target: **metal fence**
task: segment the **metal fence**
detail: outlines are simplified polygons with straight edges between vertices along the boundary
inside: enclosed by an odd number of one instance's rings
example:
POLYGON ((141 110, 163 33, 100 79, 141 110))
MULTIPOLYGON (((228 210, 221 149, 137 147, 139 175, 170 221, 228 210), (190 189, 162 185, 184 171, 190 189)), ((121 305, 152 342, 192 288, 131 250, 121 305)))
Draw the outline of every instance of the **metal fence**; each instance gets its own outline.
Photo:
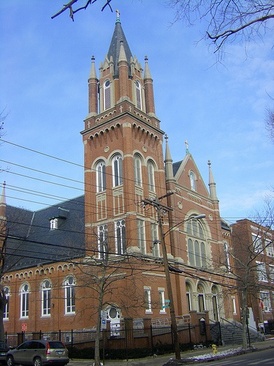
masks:
MULTIPOLYGON (((173 350, 173 341, 171 327, 169 321, 160 325, 156 323, 145 324, 141 319, 131 321, 131 327, 123 321, 118 328, 113 329, 109 326, 104 330, 100 332, 100 350, 103 357, 112 359, 121 358, 131 358, 156 354, 160 354, 173 350)), ((6 338, 8 345, 14 347, 26 340, 35 339, 59 340, 66 344, 70 352, 70 357, 79 358, 92 358, 94 350, 96 333, 95 329, 73 330, 67 331, 61 331, 43 332, 42 330, 38 332, 23 332, 15 334, 6 334, 6 338)), ((191 348, 207 346, 212 343, 216 343, 216 339, 212 338, 209 324, 202 329, 200 325, 193 325, 189 323, 188 324, 178 325, 178 333, 180 345, 182 350, 191 348)), ((215 330, 215 335, 218 330, 217 326, 215 330)))

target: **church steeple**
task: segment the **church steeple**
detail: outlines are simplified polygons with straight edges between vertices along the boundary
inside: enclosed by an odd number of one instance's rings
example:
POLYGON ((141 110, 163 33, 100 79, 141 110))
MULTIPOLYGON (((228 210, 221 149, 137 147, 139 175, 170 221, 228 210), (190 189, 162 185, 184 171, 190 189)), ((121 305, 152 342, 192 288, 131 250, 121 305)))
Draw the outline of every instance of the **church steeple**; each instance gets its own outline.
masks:
POLYGON ((117 16, 115 26, 114 32, 112 38, 107 55, 108 60, 112 60, 112 61, 114 65, 114 69, 113 76, 118 78, 119 74, 119 67, 118 65, 120 56, 120 52, 121 42, 122 42, 124 50, 125 56, 125 60, 127 61, 128 65, 130 65, 130 61, 132 57, 132 54, 126 38, 121 24, 119 11, 116 11, 117 16))
MULTIPOLYGON (((89 95, 89 100, 92 101, 89 114, 85 120, 85 126, 82 132, 84 145, 85 187, 85 212, 86 244, 87 248, 98 251, 98 237, 94 238, 101 228, 105 226, 113 239, 117 231, 125 238, 138 231, 137 224, 142 225, 147 220, 149 225, 152 219, 144 217, 143 210, 139 204, 144 197, 162 197, 166 192, 163 151, 163 132, 160 128, 160 122, 154 112, 154 100, 151 75, 148 65, 148 58, 145 59, 145 68, 143 69, 137 58, 133 56, 122 28, 119 11, 117 15, 114 30, 107 55, 100 66, 100 74, 96 77, 94 58, 92 60, 89 82, 90 90, 97 96, 89 95)), ((125 253, 126 246, 135 247, 139 239, 134 242, 121 240, 119 245, 113 240, 108 242, 110 251, 120 254, 125 253)), ((167 157, 167 163, 170 179, 169 185, 174 185, 172 178, 172 160, 168 152, 167 157)), ((147 244, 153 240, 147 232, 147 244)))
POLYGON ((160 125, 155 113, 153 82, 148 63, 148 58, 145 56, 145 65, 143 69, 137 58, 133 56, 122 27, 120 17, 118 10, 114 30, 106 57, 100 66, 100 74, 97 79, 95 68, 95 59, 93 55, 91 62, 91 69, 88 82, 89 86, 89 106, 88 115, 85 121, 85 131, 98 125, 98 121, 106 122, 105 118, 97 120, 98 116, 107 112, 110 117, 109 112, 119 109, 119 111, 125 110, 125 105, 120 104, 126 102, 130 104, 126 108, 136 115, 140 113, 145 113, 149 125, 159 129, 160 125))

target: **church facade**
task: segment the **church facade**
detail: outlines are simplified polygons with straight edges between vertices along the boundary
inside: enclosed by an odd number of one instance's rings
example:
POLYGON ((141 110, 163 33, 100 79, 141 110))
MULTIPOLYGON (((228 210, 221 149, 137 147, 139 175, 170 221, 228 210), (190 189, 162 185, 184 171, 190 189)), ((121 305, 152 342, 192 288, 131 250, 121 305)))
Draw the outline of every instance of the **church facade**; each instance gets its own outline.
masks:
POLYGON ((83 139, 85 188, 83 196, 34 212, 9 206, 5 199, 5 186, 2 193, 0 209, 4 255, 2 282, 8 301, 4 310, 4 325, 7 333, 17 333, 23 330, 49 332, 91 329, 95 327, 104 319, 111 322, 114 330, 124 318, 150 318, 157 322, 164 322, 170 315, 170 301, 173 301, 174 311, 178 319, 195 312, 203 314, 207 311, 210 321, 239 320, 240 314, 235 281, 230 271, 232 259, 229 255, 231 244, 231 228, 221 219, 217 194, 210 161, 208 165, 209 176, 207 188, 186 143, 186 153, 180 162, 173 162, 167 137, 156 114, 154 100, 153 83, 147 56, 143 65, 133 56, 122 28, 121 19, 117 17, 114 31, 106 58, 101 64, 97 75, 95 60, 92 56, 88 87, 88 114, 84 121, 83 139), (170 299, 164 267, 163 249, 166 249, 173 299, 170 299))

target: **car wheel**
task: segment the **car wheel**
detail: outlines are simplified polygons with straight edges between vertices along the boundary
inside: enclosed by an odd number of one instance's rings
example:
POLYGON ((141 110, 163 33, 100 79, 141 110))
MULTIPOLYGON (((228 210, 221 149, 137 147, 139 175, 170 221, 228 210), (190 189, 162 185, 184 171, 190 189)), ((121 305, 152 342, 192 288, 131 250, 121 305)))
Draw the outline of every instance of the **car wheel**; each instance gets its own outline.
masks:
POLYGON ((42 361, 40 357, 36 357, 33 362, 33 365, 36 366, 42 366, 42 361))
POLYGON ((14 366, 15 365, 14 360, 12 356, 8 356, 7 359, 7 366, 14 366))

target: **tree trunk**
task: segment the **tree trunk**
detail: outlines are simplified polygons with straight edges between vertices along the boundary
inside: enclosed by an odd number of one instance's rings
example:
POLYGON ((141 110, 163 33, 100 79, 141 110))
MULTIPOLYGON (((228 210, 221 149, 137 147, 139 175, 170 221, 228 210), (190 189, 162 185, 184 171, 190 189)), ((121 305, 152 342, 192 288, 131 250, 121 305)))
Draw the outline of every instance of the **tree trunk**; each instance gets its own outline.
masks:
POLYGON ((242 346, 244 350, 248 348, 247 339, 248 328, 247 319, 248 314, 247 299, 247 289, 243 289, 242 294, 242 323, 243 327, 242 338, 242 346))
POLYGON ((100 366, 100 336, 101 320, 101 316, 100 312, 98 312, 97 321, 96 331, 95 338, 95 357, 94 355, 95 362, 94 366, 100 366))
POLYGON ((3 288, 2 288, 0 292, 0 341, 5 341, 4 323, 3 321, 4 313, 5 306, 7 302, 5 294, 3 288))
POLYGON ((100 288, 99 293, 98 309, 97 322, 95 340, 95 358, 94 356, 95 362, 94 366, 99 366, 101 365, 100 360, 100 343, 101 323, 101 314, 103 303, 104 292, 105 278, 105 269, 103 274, 99 288, 100 288))

